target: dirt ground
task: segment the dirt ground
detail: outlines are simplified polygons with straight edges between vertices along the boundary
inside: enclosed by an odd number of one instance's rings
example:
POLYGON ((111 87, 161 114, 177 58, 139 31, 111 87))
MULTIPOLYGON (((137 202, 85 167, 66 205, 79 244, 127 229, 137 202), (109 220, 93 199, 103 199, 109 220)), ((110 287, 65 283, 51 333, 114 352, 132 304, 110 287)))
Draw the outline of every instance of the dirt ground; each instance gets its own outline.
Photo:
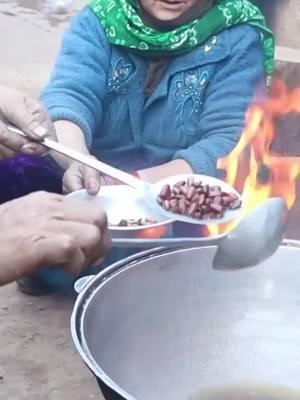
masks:
MULTIPOLYGON (((96 383, 74 350, 69 331, 69 319, 72 306, 72 299, 52 297, 39 299, 19 295, 14 284, 0 289, 0 335, 1 339, 0 362, 0 399, 11 400, 78 400, 101 399, 96 383)), ((69 15, 62 15, 47 21, 38 10, 41 5, 37 0, 0 0, 0 25, 1 29, 0 50, 0 82, 25 91, 30 94, 36 95, 45 82, 60 41, 61 35, 69 19, 69 15)), ((280 143, 282 153, 287 148, 295 149, 295 142, 300 143, 299 123, 293 125, 291 135, 284 137, 280 143)), ((296 205, 292 215, 288 236, 300 239, 299 228, 300 203, 296 205)), ((71 13, 84 3, 76 3, 71 13)))

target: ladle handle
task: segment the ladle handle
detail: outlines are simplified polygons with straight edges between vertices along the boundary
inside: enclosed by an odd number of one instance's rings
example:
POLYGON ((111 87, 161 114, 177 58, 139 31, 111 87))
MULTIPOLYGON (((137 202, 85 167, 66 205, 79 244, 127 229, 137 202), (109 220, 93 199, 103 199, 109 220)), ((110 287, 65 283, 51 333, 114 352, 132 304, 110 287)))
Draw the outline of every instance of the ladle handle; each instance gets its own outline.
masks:
MULTIPOLYGON (((96 159, 87 155, 81 153, 68 147, 47 138, 44 138, 40 143, 47 148, 57 152, 72 159, 90 167, 102 173, 112 177, 136 189, 143 189, 145 182, 138 178, 120 170, 96 159)), ((8 124, 7 128, 8 130, 21 136, 26 137, 26 135, 20 130, 8 124)))

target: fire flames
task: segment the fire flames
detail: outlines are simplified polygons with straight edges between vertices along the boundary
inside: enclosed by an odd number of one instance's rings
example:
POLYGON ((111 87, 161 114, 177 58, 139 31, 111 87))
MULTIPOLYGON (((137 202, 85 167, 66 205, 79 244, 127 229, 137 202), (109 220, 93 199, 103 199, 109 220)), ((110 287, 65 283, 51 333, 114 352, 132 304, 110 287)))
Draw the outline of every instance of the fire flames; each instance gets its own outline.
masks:
POLYGON ((276 128, 276 122, 280 117, 295 113, 300 113, 300 88, 289 90, 281 79, 276 77, 269 97, 265 102, 258 104, 253 104, 248 111, 246 117, 246 126, 236 147, 227 157, 218 161, 218 168, 225 171, 225 181, 243 194, 243 209, 238 220, 228 223, 208 226, 209 235, 214 236, 227 232, 234 228, 242 217, 262 202, 271 197, 283 197, 289 209, 294 205, 296 198, 296 181, 300 172, 300 157, 285 157, 271 151, 271 145, 275 136, 276 128))

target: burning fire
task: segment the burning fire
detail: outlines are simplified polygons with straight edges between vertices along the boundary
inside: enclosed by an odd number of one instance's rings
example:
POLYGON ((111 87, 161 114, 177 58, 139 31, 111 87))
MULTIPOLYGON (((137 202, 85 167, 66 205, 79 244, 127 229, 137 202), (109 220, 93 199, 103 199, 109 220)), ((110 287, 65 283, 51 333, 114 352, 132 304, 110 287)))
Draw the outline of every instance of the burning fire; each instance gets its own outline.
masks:
MULTIPOLYGON (((279 78, 275 78, 270 96, 264 103, 252 105, 246 115, 246 127, 237 146, 226 158, 218 160, 218 168, 224 170, 226 175, 225 181, 243 194, 243 209, 240 218, 264 201, 271 197, 280 197, 284 199, 289 209, 294 205, 296 198, 296 181, 300 172, 300 157, 284 157, 272 152, 270 148, 275 135, 275 126, 278 118, 292 113, 300 113, 300 88, 289 91, 285 84, 279 78), (263 171, 267 176, 262 179, 263 171)), ((228 223, 208 226, 209 236, 215 236, 230 231, 238 224, 239 220, 228 223)))

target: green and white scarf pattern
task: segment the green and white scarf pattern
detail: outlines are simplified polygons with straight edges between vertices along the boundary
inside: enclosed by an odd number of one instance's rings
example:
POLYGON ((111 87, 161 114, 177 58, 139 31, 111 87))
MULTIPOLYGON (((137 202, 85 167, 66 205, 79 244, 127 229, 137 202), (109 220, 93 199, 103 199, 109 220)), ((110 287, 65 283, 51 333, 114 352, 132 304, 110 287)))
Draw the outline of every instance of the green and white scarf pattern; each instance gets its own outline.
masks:
POLYGON ((122 46, 135 50, 144 56, 152 56, 179 54, 190 50, 205 43, 211 37, 232 26, 240 24, 249 24, 259 31, 265 59, 264 65, 267 78, 267 83, 270 84, 274 68, 274 63, 275 43, 273 33, 266 25, 264 17, 258 8, 248 0, 217 0, 214 6, 207 12, 199 18, 166 32, 151 28, 145 24, 139 14, 139 8, 134 0, 94 0, 90 3, 90 7, 98 18, 102 25, 106 33, 109 42, 115 45, 122 46))

